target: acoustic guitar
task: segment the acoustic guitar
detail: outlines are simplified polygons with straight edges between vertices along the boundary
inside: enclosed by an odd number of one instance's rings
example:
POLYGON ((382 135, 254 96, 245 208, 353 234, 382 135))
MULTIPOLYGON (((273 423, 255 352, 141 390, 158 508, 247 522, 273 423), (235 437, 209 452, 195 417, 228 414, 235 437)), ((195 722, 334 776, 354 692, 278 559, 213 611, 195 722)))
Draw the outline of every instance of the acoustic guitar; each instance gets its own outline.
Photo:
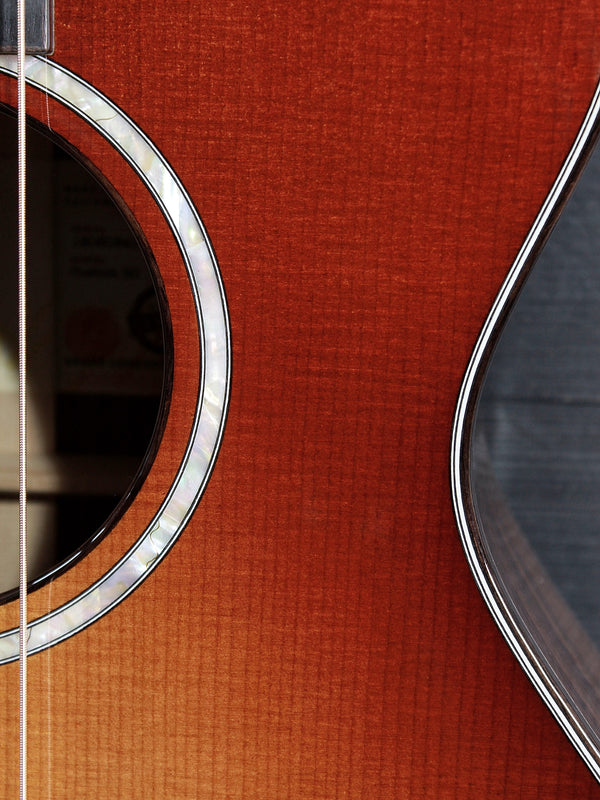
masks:
MULTIPOLYGON (((173 359, 159 427, 135 489, 81 556, 33 586, 29 598, 29 796, 33 798, 138 798, 294 800, 429 798, 592 798, 600 795, 595 781, 524 675, 484 606, 465 561, 452 510, 448 466, 452 421, 461 379, 485 316, 578 130, 599 74, 598 1, 540 3, 358 0, 351 3, 264 2, 136 4, 65 0, 55 8, 55 51, 51 61, 29 61, 28 111, 34 122, 77 154, 112 190, 151 252, 170 325, 173 359)), ((0 728, 2 735, 0 798, 18 795, 18 664, 11 656, 19 602, 9 590, 1 607, 0 728)), ((14 109, 17 93, 8 58, 0 79, 0 102, 14 109)))

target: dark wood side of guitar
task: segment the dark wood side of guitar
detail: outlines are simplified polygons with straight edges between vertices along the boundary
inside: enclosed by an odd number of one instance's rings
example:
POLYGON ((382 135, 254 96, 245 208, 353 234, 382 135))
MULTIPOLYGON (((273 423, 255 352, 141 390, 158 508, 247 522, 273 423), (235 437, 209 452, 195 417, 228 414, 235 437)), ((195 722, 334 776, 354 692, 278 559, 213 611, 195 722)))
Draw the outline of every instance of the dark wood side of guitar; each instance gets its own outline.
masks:
MULTIPOLYGON (((599 73, 598 0, 482 3, 473 0, 207 3, 173 0, 163 4, 57 0, 56 59, 94 83, 138 122, 173 164, 203 215, 221 265, 231 313, 234 369, 231 409, 217 468, 196 514, 166 561, 128 600, 85 632, 31 659, 30 797, 296 800, 427 798, 538 798, 561 800, 597 797, 600 790, 516 663, 484 607, 465 562, 451 510, 448 473, 450 428, 459 385, 480 325, 579 127, 599 73)), ((163 273, 174 322, 175 372, 171 415, 157 460, 139 497, 109 537, 81 564, 32 596, 32 614, 38 614, 109 565, 145 525, 178 465, 189 429, 198 378, 193 312, 181 263, 166 227, 141 187, 114 155, 51 101, 50 124, 86 152, 114 184, 143 225, 163 273)), ((17 796, 17 669, 12 665, 0 669, 1 799, 17 796)), ((32 93, 32 113, 46 121, 46 101, 32 93)), ((14 604, 0 611, 3 626, 14 620, 14 604)), ((10 100, 14 89, 2 79, 0 97, 10 100)))

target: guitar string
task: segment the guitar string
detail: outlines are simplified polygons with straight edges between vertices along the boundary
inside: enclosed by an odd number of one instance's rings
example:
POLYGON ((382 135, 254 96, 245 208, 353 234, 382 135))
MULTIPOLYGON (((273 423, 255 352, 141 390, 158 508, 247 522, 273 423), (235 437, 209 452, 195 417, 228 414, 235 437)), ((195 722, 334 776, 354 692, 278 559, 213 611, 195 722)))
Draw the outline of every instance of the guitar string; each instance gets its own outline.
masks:
POLYGON ((19 639, 19 799, 27 799, 27 508, 27 474, 26 455, 27 451, 26 356, 26 244, 25 240, 26 220, 26 162, 25 67, 25 0, 17 0, 17 77, 18 99, 17 107, 18 169, 18 314, 19 432, 19 639))
POLYGON ((49 93, 48 66, 47 56, 44 60, 45 66, 44 72, 45 78, 45 85, 44 89, 46 112, 46 124, 49 130, 52 131, 52 127, 50 121, 49 93))

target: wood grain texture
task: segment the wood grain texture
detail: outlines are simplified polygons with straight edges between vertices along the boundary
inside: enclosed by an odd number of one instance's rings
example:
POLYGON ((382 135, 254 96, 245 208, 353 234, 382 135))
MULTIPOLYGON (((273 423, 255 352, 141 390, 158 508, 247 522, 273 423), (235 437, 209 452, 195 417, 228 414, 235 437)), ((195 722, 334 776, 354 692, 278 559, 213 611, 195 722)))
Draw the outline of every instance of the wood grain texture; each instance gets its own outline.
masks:
MULTIPOLYGON (((161 567, 129 599, 91 628, 31 660, 31 797, 301 800, 424 798, 594 798, 600 791, 518 667, 484 608, 465 563, 451 509, 448 473, 450 427, 458 389, 471 349, 491 302, 573 139, 599 74, 598 0, 477 3, 452 0, 356 0, 352 3, 254 2, 200 4, 186 0, 161 5, 68 0, 57 7, 55 58, 94 83, 139 123, 172 163, 203 214, 222 269, 231 313, 234 361, 231 409, 218 466, 193 521, 161 567)), ((32 597, 32 614, 41 612, 97 574, 135 538, 176 469, 187 436, 198 378, 193 319, 181 264, 157 211, 119 160, 51 103, 50 125, 73 140, 107 175, 141 221, 164 277, 173 317, 176 361, 172 411, 159 455, 143 490, 113 533, 77 567, 32 597)), ((16 668, 0 669, 1 797, 16 796, 16 668)), ((34 112, 45 121, 45 100, 32 98, 34 112)), ((0 615, 5 625, 15 610, 5 606, 0 615)), ((12 88, 3 80, 0 93, 9 98, 12 88)))

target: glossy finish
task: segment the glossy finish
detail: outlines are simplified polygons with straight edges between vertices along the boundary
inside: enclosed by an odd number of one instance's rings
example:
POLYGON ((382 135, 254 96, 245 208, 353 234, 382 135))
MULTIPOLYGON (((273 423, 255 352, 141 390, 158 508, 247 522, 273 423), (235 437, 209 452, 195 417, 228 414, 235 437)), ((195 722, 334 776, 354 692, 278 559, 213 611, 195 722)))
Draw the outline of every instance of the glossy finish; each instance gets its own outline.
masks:
MULTIPOLYGON (((222 270, 232 329, 232 394, 226 430, 213 475, 191 520, 163 562, 124 602, 80 633, 31 657, 30 793, 32 797, 302 800, 417 798, 421 800, 480 800, 484 798, 575 800, 598 797, 598 785, 525 676, 485 607, 468 568, 454 521, 449 484, 449 445, 456 398, 477 334, 580 126, 599 74, 597 7, 592 2, 484 3, 450 0, 318 4, 310 2, 193 3, 175 0, 166 7, 89 1, 56 8, 56 59, 122 107, 173 165, 205 222, 222 270)), ((172 484, 189 442, 200 381, 199 331, 186 269, 170 230, 144 185, 111 147, 52 99, 32 90, 30 112, 74 143, 102 169, 140 222, 160 268, 172 316, 175 359, 172 401, 163 440, 144 485, 120 523, 85 559, 29 599, 34 618, 67 601, 111 568, 139 537, 172 484)), ((0 667, 1 797, 15 797, 15 663, 0 667)), ((0 609, 3 630, 16 614, 11 604, 0 609)), ((0 82, 0 96, 12 99, 9 78, 0 82)))

